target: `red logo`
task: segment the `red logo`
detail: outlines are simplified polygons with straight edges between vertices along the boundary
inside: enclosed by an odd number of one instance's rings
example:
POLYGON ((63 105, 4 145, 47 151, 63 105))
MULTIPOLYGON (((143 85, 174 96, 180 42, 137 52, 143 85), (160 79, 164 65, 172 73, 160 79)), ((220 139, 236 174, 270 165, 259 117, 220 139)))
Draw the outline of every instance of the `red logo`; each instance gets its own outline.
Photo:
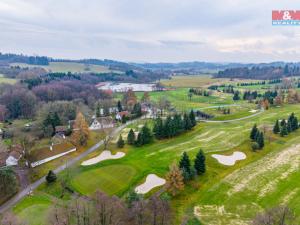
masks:
POLYGON ((274 21, 279 20, 283 21, 281 20, 300 20, 300 10, 273 10, 272 13, 272 20, 274 21))

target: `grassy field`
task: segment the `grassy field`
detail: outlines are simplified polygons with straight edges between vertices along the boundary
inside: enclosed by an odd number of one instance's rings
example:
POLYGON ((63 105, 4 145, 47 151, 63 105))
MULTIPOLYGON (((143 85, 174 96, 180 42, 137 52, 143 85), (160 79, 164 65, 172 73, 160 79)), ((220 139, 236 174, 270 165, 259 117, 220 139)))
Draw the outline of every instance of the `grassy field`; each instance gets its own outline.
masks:
MULTIPOLYGON (((181 194, 170 200, 175 215, 174 224, 181 224, 182 218, 192 218, 197 217, 203 224, 234 225, 248 224, 255 214, 263 209, 281 204, 288 204, 299 216, 300 212, 299 196, 300 192, 300 174, 299 170, 300 160, 300 129, 286 137, 281 137, 272 133, 272 128, 276 119, 286 119, 292 111, 300 118, 300 105, 284 105, 280 107, 273 107, 252 118, 232 122, 216 123, 209 123, 201 122, 194 129, 175 138, 162 140, 140 147, 126 146, 122 149, 127 155, 117 160, 109 160, 90 166, 83 167, 79 164, 71 169, 70 186, 78 192, 88 195, 99 189, 111 195, 115 194, 122 197, 130 190, 144 181, 146 176, 152 172, 164 178, 170 164, 178 161, 183 152, 187 152, 192 160, 200 148, 206 153, 207 173, 189 183, 181 194), (264 133, 265 137, 265 149, 256 152, 252 151, 249 136, 250 131, 255 122, 264 133), (234 166, 226 166, 219 163, 210 154, 230 154, 235 151, 243 151, 248 158, 237 162, 234 166)), ((149 93, 152 99, 158 99, 163 95, 167 97, 175 107, 186 109, 232 104, 232 95, 223 94, 215 95, 209 97, 195 96, 189 101, 187 95, 187 88, 180 88, 174 91, 149 93)), ((48 186, 44 184, 36 191, 32 197, 27 197, 15 207, 14 211, 19 215, 29 220, 32 218, 29 214, 26 218, 24 210, 35 211, 40 207, 42 219, 43 212, 47 212, 49 206, 54 199, 58 199, 62 191, 60 185, 48 186), (35 204, 30 204, 32 198, 36 198, 35 204), (45 198, 50 200, 44 205, 45 198)), ((247 116, 255 106, 246 102, 238 101, 239 105, 235 107, 230 107, 232 111, 231 117, 225 117, 213 108, 202 109, 217 114, 219 120, 238 118, 247 116)), ((107 148, 113 152, 120 151, 114 143, 107 148)), ((100 149, 86 158, 90 158, 100 153, 104 149, 100 149)), ((58 175, 62 179, 68 173, 64 172, 58 175)), ((300 223, 299 217, 296 224, 300 223)))
POLYGON ((47 70, 47 71, 58 72, 65 72, 80 73, 91 72, 100 73, 111 72, 108 67, 98 65, 94 65, 70 62, 50 62, 49 65, 45 66, 35 65, 31 65, 23 63, 12 63, 11 66, 30 67, 41 67, 47 70))
POLYGON ((1 74, 0 75, 0 84, 4 83, 9 84, 15 84, 17 81, 17 79, 7 78, 3 76, 5 75, 1 74))

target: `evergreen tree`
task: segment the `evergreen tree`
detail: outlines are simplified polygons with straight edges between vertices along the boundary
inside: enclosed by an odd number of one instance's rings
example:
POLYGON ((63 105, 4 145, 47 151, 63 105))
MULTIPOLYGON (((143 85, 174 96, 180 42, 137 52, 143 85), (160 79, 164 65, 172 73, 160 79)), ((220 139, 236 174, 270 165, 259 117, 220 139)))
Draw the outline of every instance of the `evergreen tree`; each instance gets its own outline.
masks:
POLYGON ((281 127, 280 136, 283 136, 281 137, 288 135, 287 125, 284 123, 285 124, 281 127))
POLYGON ((153 136, 150 129, 149 129, 147 125, 144 125, 141 131, 143 142, 142 144, 147 144, 151 142, 152 142, 153 138, 153 136))
POLYGON ((259 132, 258 139, 257 137, 257 142, 259 146, 259 147, 261 150, 264 146, 264 137, 263 132, 259 132))
POLYGON ((99 102, 96 107, 96 117, 100 117, 101 115, 100 111, 100 107, 99 102))
POLYGON ((117 143, 117 147, 119 148, 123 148, 125 144, 124 139, 123 141, 122 135, 120 135, 118 140, 117 143))
POLYGON ((193 110, 191 110, 189 116, 191 123, 192 127, 196 126, 196 121, 195 114, 193 110))
POLYGON ((206 170, 206 166, 205 161, 206 159, 203 151, 201 150, 197 153, 194 163, 194 167, 195 169, 197 174, 200 175, 200 174, 204 174, 206 170))
POLYGON ((121 112, 123 111, 123 108, 120 100, 118 100, 117 105, 118 111, 121 112))
POLYGON ((55 173, 51 170, 50 170, 47 175, 46 178, 47 183, 52 183, 56 181, 57 177, 55 173))
POLYGON ((173 122, 171 116, 168 116, 166 120, 165 119, 164 127, 163 132, 164 130, 164 136, 168 138, 172 137, 172 136, 174 132, 173 122))
POLYGON ((174 131, 175 135, 180 134, 183 130, 183 123, 182 118, 180 114, 175 114, 173 120, 174 131))
POLYGON ((153 128, 153 132, 156 138, 159 139, 160 139, 164 137, 164 133, 163 128, 164 130, 163 123, 163 122, 161 118, 159 116, 155 121, 154 127, 153 128))
POLYGON ((185 151, 182 155, 181 159, 179 163, 179 168, 181 169, 189 175, 191 174, 191 165, 189 157, 185 151))
POLYGON ((287 132, 290 133, 292 132, 292 125, 290 120, 288 120, 287 125, 287 132))
POLYGON ((273 128, 273 132, 274 134, 278 134, 280 131, 279 121, 277 119, 276 122, 273 128))
POLYGON ((143 138, 142 134, 140 133, 142 132, 139 132, 137 138, 136 142, 135 140, 135 145, 138 146, 142 146, 144 141, 143 138))
POLYGON ((183 118, 184 124, 184 129, 187 130, 191 130, 192 126, 192 125, 191 121, 189 117, 185 112, 184 116, 184 120, 183 118))
POLYGON ((297 117, 295 117, 292 123, 292 126, 294 130, 297 130, 299 127, 298 121, 297 117))
POLYGON ((255 123, 252 129, 250 134, 250 138, 253 140, 255 140, 258 130, 257 126, 255 123))
POLYGON ((136 103, 133 108, 132 114, 134 114, 138 117, 141 117, 142 116, 142 112, 140 103, 136 103))
POLYGON ((130 130, 127 137, 127 142, 129 145, 133 145, 135 142, 135 134, 133 130, 134 129, 130 129, 130 130))
POLYGON ((234 93, 233 100, 235 101, 240 100, 239 92, 237 91, 235 92, 234 93))

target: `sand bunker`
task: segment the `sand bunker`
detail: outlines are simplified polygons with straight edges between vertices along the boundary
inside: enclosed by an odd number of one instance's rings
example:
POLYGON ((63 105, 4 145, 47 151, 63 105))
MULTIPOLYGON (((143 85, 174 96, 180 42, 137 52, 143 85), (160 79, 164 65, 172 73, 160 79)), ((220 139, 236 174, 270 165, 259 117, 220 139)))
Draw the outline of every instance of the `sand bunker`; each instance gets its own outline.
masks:
POLYGON ((161 178, 154 174, 149 174, 146 179, 146 181, 142 184, 138 186, 135 188, 135 192, 139 194, 144 194, 148 192, 154 188, 160 186, 164 185, 166 183, 165 179, 161 178))
POLYGON ((248 112, 252 113, 255 113, 259 110, 255 110, 253 109, 248 112))
POLYGON ((121 158, 125 156, 125 153, 123 152, 118 152, 114 155, 113 156, 109 150, 104 150, 99 156, 92 158, 81 163, 82 166, 86 166, 95 164, 105 160, 112 159, 117 159, 121 158))
POLYGON ((237 162, 235 161, 242 160, 246 159, 246 155, 242 152, 238 152, 236 151, 231 155, 227 156, 225 155, 213 154, 212 157, 216 159, 217 159, 218 162, 224 165, 231 166, 232 166, 237 162))

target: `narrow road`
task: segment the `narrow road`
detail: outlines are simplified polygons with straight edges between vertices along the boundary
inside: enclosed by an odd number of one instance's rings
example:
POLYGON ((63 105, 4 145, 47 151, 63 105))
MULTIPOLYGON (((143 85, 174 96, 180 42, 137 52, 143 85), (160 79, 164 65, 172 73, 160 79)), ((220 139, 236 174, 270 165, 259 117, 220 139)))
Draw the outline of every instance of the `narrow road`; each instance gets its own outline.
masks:
MULTIPOLYGON (((35 189, 40 185, 45 182, 45 176, 32 183, 25 188, 20 191, 13 197, 9 200, 0 206, 0 213, 4 213, 7 210, 11 208, 18 202, 31 192, 31 191, 35 189)), ((68 167, 73 165, 81 160, 85 157, 99 148, 104 143, 102 139, 101 141, 96 144, 78 156, 70 160, 66 163, 58 167, 54 170, 53 170, 56 174, 62 171, 68 167)), ((138 119, 136 120, 129 121, 125 124, 120 126, 113 130, 113 131, 110 136, 115 136, 124 128, 128 125, 138 121, 138 119)))
POLYGON ((261 110, 258 112, 254 114, 244 117, 230 120, 219 120, 221 121, 215 120, 197 120, 201 122, 214 123, 225 123, 238 121, 248 119, 256 116, 264 112, 264 110, 262 107, 261 110))

